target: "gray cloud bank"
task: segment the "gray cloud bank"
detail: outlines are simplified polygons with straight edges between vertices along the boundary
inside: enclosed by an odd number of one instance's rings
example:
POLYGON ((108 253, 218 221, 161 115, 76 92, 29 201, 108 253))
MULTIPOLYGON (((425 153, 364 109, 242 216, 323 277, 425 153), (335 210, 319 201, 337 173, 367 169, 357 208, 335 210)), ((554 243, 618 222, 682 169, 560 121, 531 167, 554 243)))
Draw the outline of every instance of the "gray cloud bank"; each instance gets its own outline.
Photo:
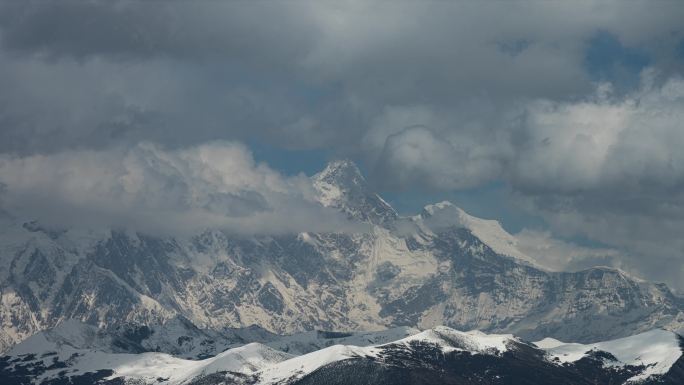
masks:
POLYGON ((593 90, 592 80, 584 68, 586 49, 593 36, 604 30, 626 46, 648 53, 667 76, 680 68, 672 56, 683 38, 680 26, 684 11, 678 2, 660 2, 656 8, 647 2, 549 2, 463 3, 431 2, 218 2, 26 1, 0 4, 0 88, 5 90, 0 105, 3 133, 0 151, 39 152, 83 146, 106 146, 114 142, 152 141, 176 146, 216 139, 258 139, 294 148, 327 148, 374 160, 378 146, 359 148, 371 128, 385 122, 397 125, 391 131, 418 124, 437 125, 450 132, 464 132, 480 141, 499 137, 510 119, 505 113, 512 103, 541 98, 556 100, 580 97, 593 90), (399 118, 396 110, 428 108, 435 116, 432 121, 399 118))
MULTIPOLYGON (((197 171, 201 152, 226 151, 225 157, 249 157, 232 142, 261 142, 289 149, 316 149, 364 161, 379 189, 394 191, 409 189, 450 190, 476 187, 502 181, 521 206, 546 219, 554 232, 569 237, 580 235, 620 250, 622 261, 653 278, 684 283, 684 194, 683 123, 684 5, 679 1, 487 2, 209 2, 29 1, 0 3, 0 147, 5 205, 30 212, 50 212, 55 220, 81 206, 115 222, 124 224, 134 221, 111 202, 135 211, 147 206, 158 212, 212 222, 206 214, 218 212, 224 217, 239 218, 245 229, 268 230, 244 218, 281 211, 272 208, 307 206, 307 192, 299 187, 284 190, 263 184, 229 188, 197 171), (609 37, 616 47, 647 57, 648 68, 632 69, 619 57, 600 57, 601 72, 590 72, 588 53, 597 36, 609 37), (70 168, 93 178, 58 177, 70 168), (48 200, 45 191, 55 191, 60 200, 48 200), (81 190, 93 192, 92 196, 76 198, 81 190), (206 144, 215 141, 231 141, 228 145, 206 144), (604 80, 596 74, 617 74, 604 80), (149 159, 163 159, 152 167, 149 159)), ((174 222, 150 211, 144 226, 174 222)), ((245 168, 245 175, 267 175, 257 164, 245 168)), ((281 185, 298 185, 297 178, 275 177, 281 185)), ((275 227, 282 225, 276 219, 263 222, 275 227)), ((315 214, 294 222, 308 224, 315 214)))
POLYGON ((208 229, 220 229, 237 235, 274 234, 309 231, 363 231, 362 226, 350 222, 335 210, 322 208, 317 202, 310 180, 305 176, 284 177, 263 164, 257 164, 244 146, 236 143, 218 142, 172 151, 150 143, 141 143, 131 148, 121 149, 72 151, 46 155, 18 156, 0 156, 0 185, 4 186, 0 196, 2 207, 10 214, 24 220, 36 220, 50 226, 102 229, 117 228, 163 235, 193 235, 208 229))

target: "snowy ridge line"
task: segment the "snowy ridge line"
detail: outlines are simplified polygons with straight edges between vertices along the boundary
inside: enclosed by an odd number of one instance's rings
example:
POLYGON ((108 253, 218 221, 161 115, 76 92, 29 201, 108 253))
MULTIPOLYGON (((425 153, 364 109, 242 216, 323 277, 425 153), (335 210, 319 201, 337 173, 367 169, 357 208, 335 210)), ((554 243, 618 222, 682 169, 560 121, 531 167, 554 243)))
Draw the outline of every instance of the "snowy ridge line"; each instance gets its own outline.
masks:
POLYGON ((552 338, 547 338, 533 343, 546 351, 551 359, 556 360, 562 363, 575 362, 592 352, 600 351, 610 353, 619 361, 606 364, 616 366, 634 365, 647 367, 642 373, 629 379, 630 383, 646 379, 651 376, 666 373, 682 355, 682 340, 674 333, 660 329, 656 329, 647 332, 624 338, 590 344, 565 343, 552 338))
POLYGON ((402 339, 378 346, 379 347, 398 344, 409 344, 412 342, 426 342, 434 344, 446 351, 467 351, 472 353, 493 354, 502 354, 508 350, 507 344, 511 341, 521 342, 511 334, 488 334, 475 330, 466 332, 462 332, 445 326, 439 326, 402 339))
POLYGON ((674 333, 658 329, 621 339, 590 344, 566 343, 550 338, 529 344, 509 334, 486 334, 479 331, 464 332, 442 326, 422 331, 408 328, 398 328, 377 332, 355 333, 311 332, 281 337, 267 344, 253 342, 226 350, 213 357, 199 360, 185 359, 164 353, 150 352, 137 354, 104 352, 94 341, 106 341, 95 328, 73 321, 55 330, 39 333, 12 349, 11 354, 0 362, 0 381, 5 371, 22 370, 21 365, 44 368, 42 372, 36 373, 31 378, 32 383, 37 384, 92 373, 106 373, 105 380, 119 378, 142 384, 164 383, 170 385, 183 385, 207 376, 249 379, 250 384, 282 384, 293 383, 318 370, 332 364, 353 359, 364 359, 382 365, 392 365, 393 360, 414 350, 420 360, 420 346, 429 345, 445 354, 464 352, 466 357, 479 355, 504 360, 507 354, 517 355, 520 348, 539 348, 551 366, 575 363, 592 352, 610 353, 616 360, 603 358, 603 367, 622 368, 627 366, 644 367, 641 371, 629 378, 626 383, 638 382, 667 373, 682 356, 682 338, 674 333), (316 339, 336 344, 297 356, 272 347, 322 346, 316 339), (383 342, 361 346, 347 344, 351 342, 359 344, 373 341, 383 342), (401 335, 409 332, 416 332, 408 336, 401 335))
POLYGON ((259 374, 262 384, 273 384, 302 377, 324 366, 336 362, 356 358, 371 358, 382 362, 384 348, 400 345, 410 346, 410 344, 418 342, 431 344, 437 347, 444 353, 456 351, 465 351, 475 354, 484 354, 499 355, 507 351, 506 342, 514 339, 512 335, 488 335, 479 331, 461 332, 444 326, 440 326, 392 342, 364 347, 349 345, 336 345, 284 361, 262 370, 259 374))
POLYGON ((546 268, 542 266, 536 261, 518 249, 518 239, 504 229, 499 221, 490 219, 484 219, 473 216, 469 214, 459 207, 448 201, 443 201, 438 203, 427 205, 423 209, 423 213, 411 218, 414 221, 423 224, 430 229, 437 229, 449 226, 457 226, 467 229, 475 236, 481 240, 495 252, 499 254, 511 257, 538 268, 546 270, 546 268))

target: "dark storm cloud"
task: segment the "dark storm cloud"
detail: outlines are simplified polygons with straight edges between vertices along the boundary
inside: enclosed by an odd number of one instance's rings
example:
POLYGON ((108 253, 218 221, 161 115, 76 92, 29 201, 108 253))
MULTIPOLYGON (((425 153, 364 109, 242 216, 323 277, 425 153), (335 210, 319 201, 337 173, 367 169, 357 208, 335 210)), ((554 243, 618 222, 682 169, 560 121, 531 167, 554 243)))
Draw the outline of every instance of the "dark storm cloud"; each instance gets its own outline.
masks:
MULTIPOLYGON (((363 160, 379 187, 391 191, 415 188, 442 190, 472 188, 502 180, 524 206, 547 219, 555 231, 569 236, 580 234, 619 249, 633 265, 655 277, 684 282, 680 229, 684 227, 684 167, 680 150, 684 136, 681 70, 684 10, 681 2, 363 2, 199 2, 39 1, 0 3, 0 153, 5 153, 5 173, 14 168, 30 176, 25 166, 41 156, 72 156, 82 160, 91 149, 101 155, 118 153, 111 148, 135 149, 144 141, 159 143, 172 154, 215 140, 255 141, 290 149, 318 149, 363 160), (674 261, 678 268, 662 269, 674 261)), ((234 207, 236 201, 258 213, 270 190, 257 186, 252 193, 214 195, 207 189, 205 206, 234 207)), ((20 198, 19 178, 3 181, 20 198)), ((135 210, 150 202, 135 201, 135 210)))
POLYGON ((374 120, 381 119, 385 109, 428 107, 449 124, 443 129, 458 132, 464 126, 493 126, 490 116, 499 115, 514 100, 542 97, 557 99, 581 95, 592 88, 583 67, 585 45, 598 28, 610 31, 627 45, 644 45, 643 39, 659 39, 665 46, 673 39, 672 26, 681 11, 663 6, 644 15, 641 4, 605 6, 582 3, 573 7, 558 3, 473 3, 275 2, 35 2, 4 2, 0 11, 0 38, 2 42, 2 87, 7 96, 0 103, 0 115, 9 131, 3 138, 4 151, 30 152, 79 145, 89 146, 148 139, 174 145, 217 139, 258 139, 297 148, 322 147, 371 158, 382 150, 382 146, 359 151, 359 144, 374 120), (613 19, 616 10, 625 15, 618 23, 613 19), (46 131, 52 135, 36 136, 32 130, 46 131), (471 113, 472 105, 489 105, 471 113), (22 99, 19 108, 11 102, 22 99))
POLYGON ((7 2, 0 5, 0 35, 3 51, 0 61, 0 85, 4 91, 0 98, 0 122, 4 123, 0 150, 24 153, 41 152, 79 146, 102 147, 114 143, 134 143, 140 140, 149 139, 173 145, 181 145, 215 139, 244 138, 251 131, 270 133, 274 126, 305 132, 306 117, 301 110, 302 98, 289 82, 296 82, 291 69, 311 44, 314 28, 298 7, 273 4, 158 2, 7 2))
POLYGON ((255 2, 249 5, 237 2, 221 2, 151 1, 143 2, 121 1, 67 1, 4 2, 0 9, 0 22, 2 26, 2 42, 6 50, 20 53, 39 54, 49 58, 70 56, 82 59, 95 55, 108 55, 119 59, 148 58, 155 56, 194 59, 229 57, 233 60, 268 66, 270 60, 276 60, 273 64, 282 65, 297 55, 302 46, 313 38, 310 34, 312 26, 302 14, 305 9, 276 2, 255 2))

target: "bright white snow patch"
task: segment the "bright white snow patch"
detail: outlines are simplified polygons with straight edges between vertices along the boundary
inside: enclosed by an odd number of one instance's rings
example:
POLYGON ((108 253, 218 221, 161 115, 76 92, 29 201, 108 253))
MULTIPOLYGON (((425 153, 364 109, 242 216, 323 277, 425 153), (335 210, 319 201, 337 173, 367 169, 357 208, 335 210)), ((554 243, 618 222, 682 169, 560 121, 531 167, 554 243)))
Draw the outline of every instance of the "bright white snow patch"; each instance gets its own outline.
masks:
MULTIPOLYGON (((33 380, 38 384, 48 379, 72 376, 104 369, 111 369, 114 373, 109 378, 123 377, 147 383, 156 383, 158 378, 165 379, 165 384, 174 385, 184 384, 198 377, 218 372, 235 372, 249 374, 292 358, 292 355, 272 349, 264 345, 256 343, 252 343, 240 347, 228 350, 214 357, 203 360, 191 360, 179 358, 164 353, 120 354, 93 350, 75 349, 67 345, 62 346, 57 356, 62 362, 69 360, 69 369, 64 375, 63 368, 50 369, 33 380)), ((53 356, 48 356, 44 359, 44 365, 49 366, 53 356)))
POLYGON ((643 380, 653 375, 666 373, 679 358, 682 354, 677 334, 663 330, 658 329, 632 336, 619 339, 591 344, 566 343, 550 338, 535 342, 537 346, 547 351, 550 357, 564 363, 577 361, 593 350, 605 351, 613 355, 622 365, 643 365, 647 368, 637 376, 630 378, 628 382, 643 380))
POLYGON ((229 372, 252 373, 274 364, 291 358, 291 355, 271 349, 258 343, 251 343, 238 348, 228 350, 212 358, 198 361, 179 359, 165 354, 151 353, 142 354, 140 359, 129 362, 125 362, 112 368, 115 373, 112 377, 123 376, 129 378, 143 379, 148 378, 167 378, 169 384, 182 384, 197 377, 214 373, 227 371, 229 372))
POLYGON ((318 192, 318 199, 321 204, 326 207, 333 207, 337 205, 344 199, 346 191, 343 190, 344 185, 358 183, 355 179, 363 179, 355 165, 348 161, 334 161, 329 163, 325 169, 312 177, 313 185, 314 189, 318 192), (337 180, 341 178, 344 180, 337 180))
POLYGON ((361 347, 353 346, 335 345, 330 347, 284 361, 265 369, 259 373, 260 383, 265 384, 269 384, 282 383, 283 381, 302 377, 325 365, 335 362, 357 357, 375 357, 378 350, 376 347, 361 347))
POLYGON ((463 332, 444 326, 439 326, 434 328, 397 341, 394 343, 408 343, 414 341, 420 341, 433 343, 441 347, 446 351, 460 350, 461 351, 468 351, 472 353, 482 353, 487 354, 491 353, 500 354, 507 351, 507 342, 516 340, 514 336, 510 334, 486 334, 476 330, 467 332, 463 332))

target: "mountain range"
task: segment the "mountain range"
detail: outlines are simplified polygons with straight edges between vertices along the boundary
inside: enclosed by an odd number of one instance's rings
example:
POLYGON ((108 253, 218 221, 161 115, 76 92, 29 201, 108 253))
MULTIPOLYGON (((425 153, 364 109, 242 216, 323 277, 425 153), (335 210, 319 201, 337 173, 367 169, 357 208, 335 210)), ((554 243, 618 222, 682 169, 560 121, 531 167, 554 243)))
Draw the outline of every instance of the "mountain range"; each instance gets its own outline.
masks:
POLYGON ((175 350, 169 354, 213 356, 232 344, 256 340, 242 334, 294 333, 308 330, 375 331, 399 327, 429 330, 441 325, 454 329, 513 334, 527 342, 547 338, 585 343, 626 337, 659 328, 680 332, 684 327, 684 301, 664 285, 640 280, 616 268, 598 267, 576 272, 551 272, 518 250, 515 238, 496 221, 475 218, 447 201, 428 206, 415 216, 401 216, 371 188, 353 162, 337 160, 309 179, 321 205, 338 210, 351 220, 367 225, 367 231, 353 232, 241 236, 214 229, 190 236, 156 236, 122 230, 93 231, 48 227, 34 221, 21 221, 4 214, 0 219, 0 324, 0 353, 33 335, 73 319, 109 332, 134 325, 147 326, 187 322, 202 333, 220 333, 205 338, 215 345, 175 350))
MULTIPOLYGON (((462 332, 446 327, 437 327, 423 331, 403 327, 375 333, 308 332, 286 336, 251 334, 258 342, 238 343, 209 358, 190 357, 182 358, 164 352, 145 350, 151 342, 166 348, 207 341, 187 336, 196 332, 184 327, 187 323, 171 322, 172 326, 155 327, 142 333, 119 330, 107 332, 76 321, 67 321, 52 329, 34 335, 13 348, 6 356, 0 358, 0 382, 9 385, 29 385, 85 384, 122 385, 162 384, 173 385, 269 384, 459 384, 463 385, 486 384, 573 384, 681 384, 684 380, 684 339, 675 333, 656 330, 617 340, 588 344, 565 343, 549 338, 535 342, 528 342, 508 334, 486 334, 478 331, 462 332)), ((238 336, 234 333, 222 341, 238 336)))

